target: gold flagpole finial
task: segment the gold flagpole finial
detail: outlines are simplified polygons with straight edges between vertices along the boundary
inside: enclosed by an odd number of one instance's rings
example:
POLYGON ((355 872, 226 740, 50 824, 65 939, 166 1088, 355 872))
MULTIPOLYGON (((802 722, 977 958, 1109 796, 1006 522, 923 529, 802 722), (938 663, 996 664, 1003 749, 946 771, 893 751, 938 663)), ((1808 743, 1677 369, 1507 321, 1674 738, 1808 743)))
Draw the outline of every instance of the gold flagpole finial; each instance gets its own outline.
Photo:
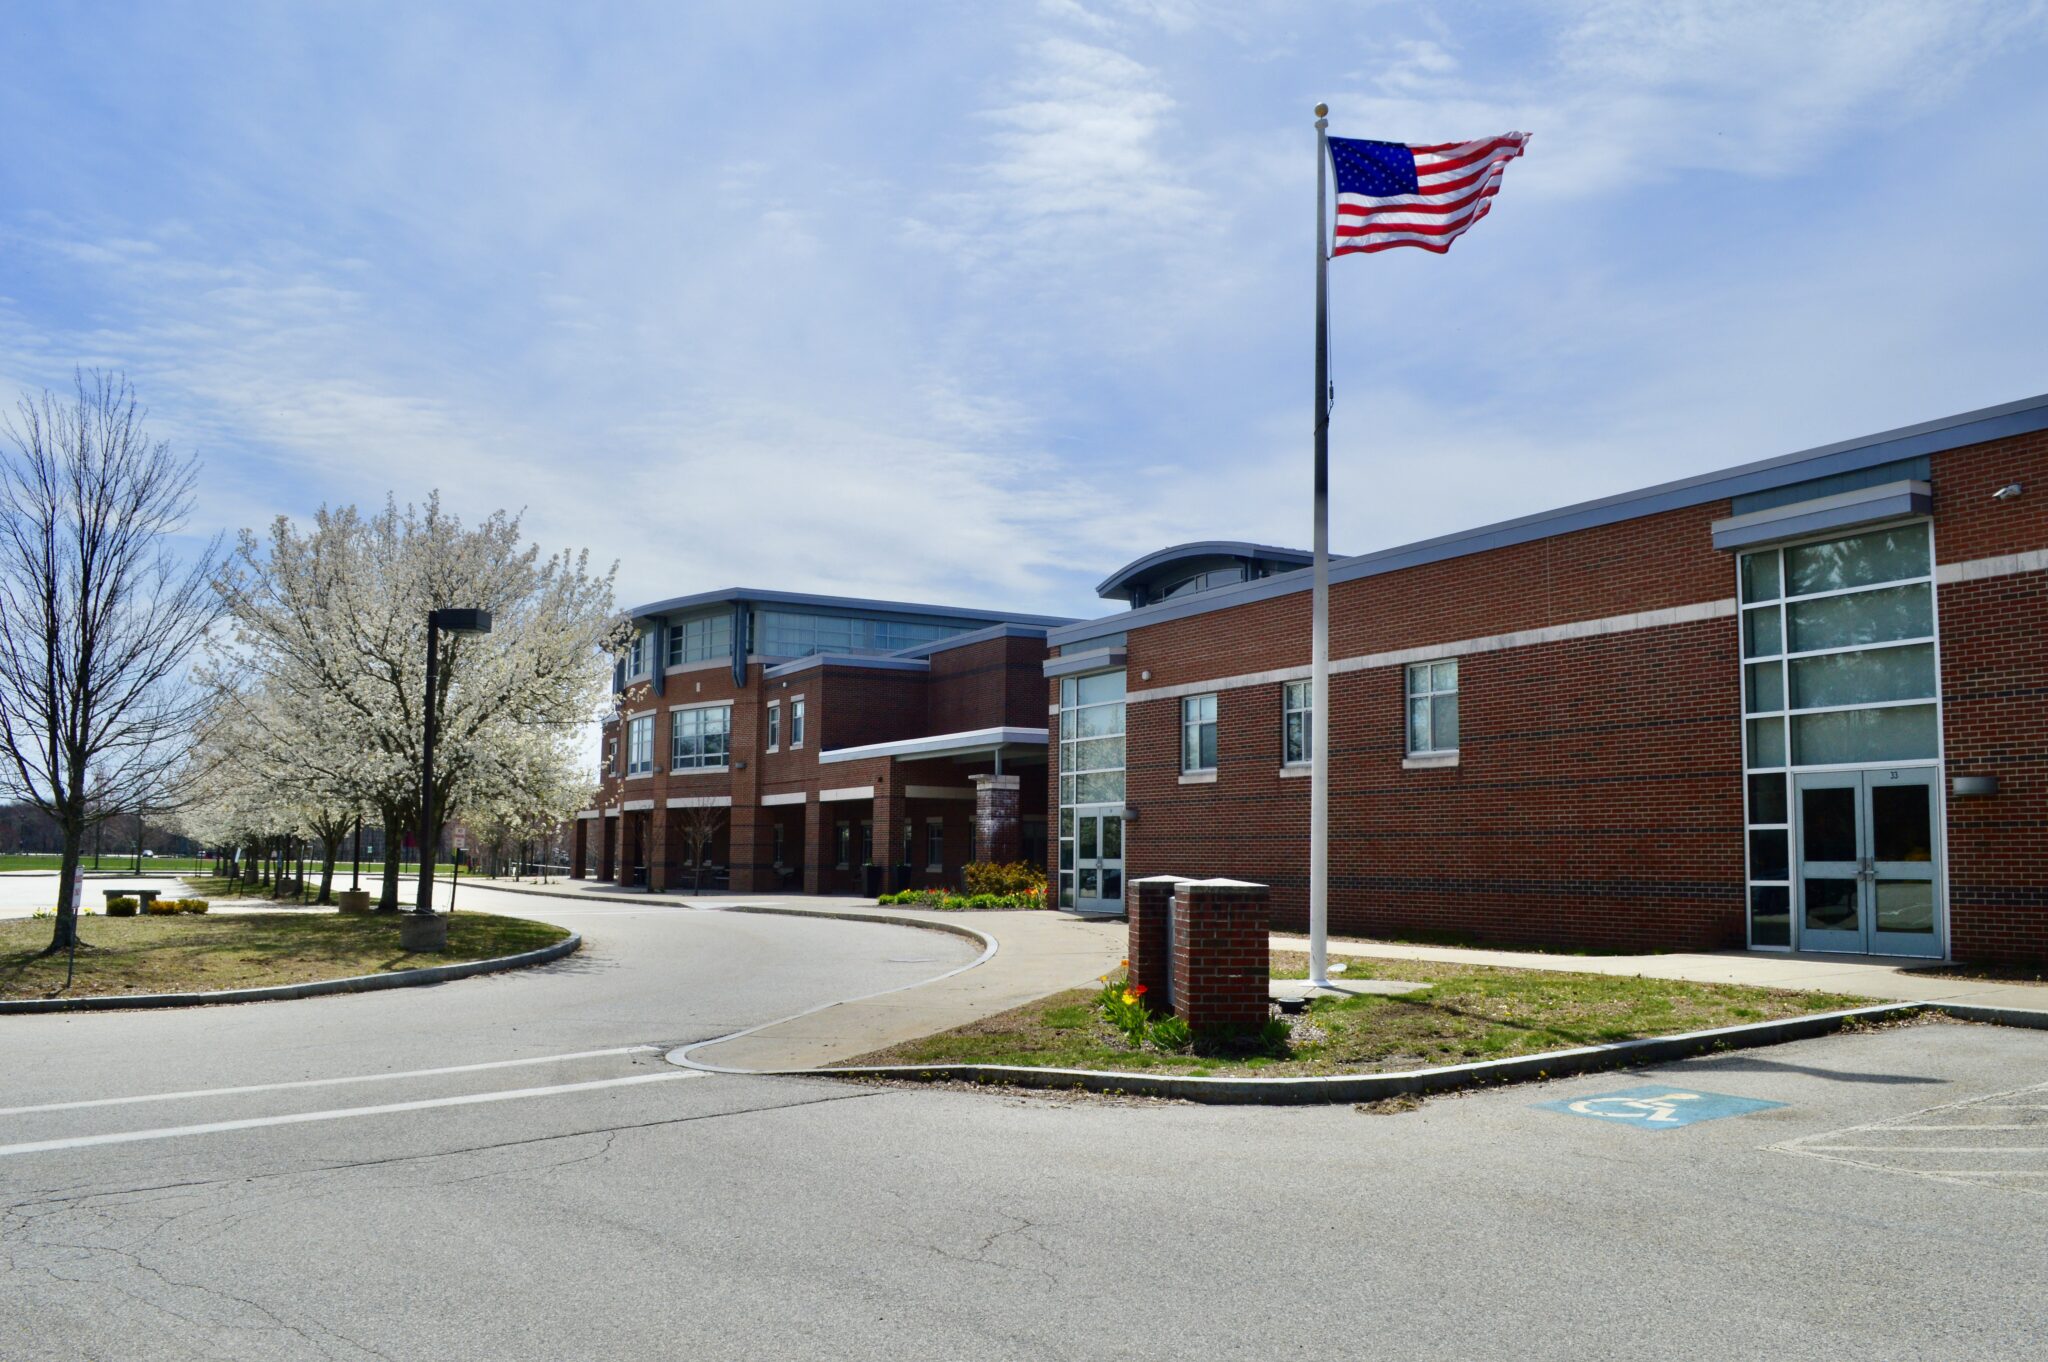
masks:
POLYGON ((1329 110, 1327 104, 1319 103, 1315 107, 1315 115, 1319 118, 1323 118, 1327 117, 1329 110))

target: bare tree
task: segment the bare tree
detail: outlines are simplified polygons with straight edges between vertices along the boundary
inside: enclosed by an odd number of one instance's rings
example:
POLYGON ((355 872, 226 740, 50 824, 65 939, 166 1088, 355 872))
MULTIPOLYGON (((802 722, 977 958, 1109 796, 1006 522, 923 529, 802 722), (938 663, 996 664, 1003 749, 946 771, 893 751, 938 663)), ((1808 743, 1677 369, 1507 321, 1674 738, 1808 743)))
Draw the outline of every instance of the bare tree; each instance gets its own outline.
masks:
POLYGON ((18 799, 47 813, 62 831, 62 860, 53 951, 77 941, 77 870, 87 828, 126 813, 175 806, 169 779, 200 699, 187 680, 187 661, 220 614, 213 581, 222 558, 219 538, 181 557, 171 547, 189 516, 199 464, 148 438, 132 387, 123 376, 79 373, 70 403, 48 392, 18 402, 16 419, 0 421, 0 647, 0 798, 18 799))
POLYGON ((690 859, 693 876, 693 892, 701 892, 704 860, 717 836, 725 826, 726 812, 722 807, 694 806, 682 810, 678 823, 678 830, 690 859))

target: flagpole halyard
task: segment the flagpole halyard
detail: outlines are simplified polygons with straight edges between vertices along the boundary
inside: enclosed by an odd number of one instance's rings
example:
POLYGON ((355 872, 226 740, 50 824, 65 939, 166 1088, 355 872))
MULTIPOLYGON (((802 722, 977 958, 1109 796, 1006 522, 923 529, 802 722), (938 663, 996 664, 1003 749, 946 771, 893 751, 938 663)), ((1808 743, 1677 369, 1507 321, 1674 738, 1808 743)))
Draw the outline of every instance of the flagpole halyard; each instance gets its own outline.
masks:
POLYGON ((1329 415, 1327 180, 1328 175, 1327 104, 1316 105, 1318 179, 1316 219, 1315 397, 1313 497, 1313 540, 1310 879, 1309 890, 1310 961, 1308 973, 1310 987, 1328 987, 1328 975, 1329 689, 1328 431, 1329 415))

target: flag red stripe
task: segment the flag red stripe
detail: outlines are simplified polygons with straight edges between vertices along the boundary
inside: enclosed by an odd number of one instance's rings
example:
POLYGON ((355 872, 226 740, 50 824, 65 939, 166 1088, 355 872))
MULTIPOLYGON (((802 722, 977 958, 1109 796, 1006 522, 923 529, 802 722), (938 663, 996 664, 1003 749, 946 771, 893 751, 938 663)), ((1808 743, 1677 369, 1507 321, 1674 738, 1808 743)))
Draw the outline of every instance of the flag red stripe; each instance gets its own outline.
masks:
MULTIPOLYGON (((1416 195, 1402 195, 1382 196, 1377 204, 1363 206, 1368 208, 1401 203, 1422 197, 1434 198, 1446 194, 1453 194, 1485 181, 1489 176, 1498 176, 1506 165, 1504 161, 1497 165, 1490 164, 1458 180, 1436 185, 1427 186, 1416 195)), ((1341 194, 1338 212, 1343 212, 1348 206, 1356 211, 1361 205, 1346 205, 1341 194)))
POLYGON ((1498 138, 1466 156, 1425 165, 1418 157, 1417 168, 1418 176, 1425 178, 1446 173, 1486 159, 1504 148, 1512 149, 1507 152, 1509 158, 1520 154, 1520 143, 1510 138, 1498 138))
POLYGON ((1395 201, 1366 206, 1339 203, 1336 210, 1338 218, 1367 219, 1385 214, 1408 214, 1450 216, 1462 212, 1474 202, 1498 194, 1500 186, 1498 180, 1454 201, 1440 204, 1395 201))

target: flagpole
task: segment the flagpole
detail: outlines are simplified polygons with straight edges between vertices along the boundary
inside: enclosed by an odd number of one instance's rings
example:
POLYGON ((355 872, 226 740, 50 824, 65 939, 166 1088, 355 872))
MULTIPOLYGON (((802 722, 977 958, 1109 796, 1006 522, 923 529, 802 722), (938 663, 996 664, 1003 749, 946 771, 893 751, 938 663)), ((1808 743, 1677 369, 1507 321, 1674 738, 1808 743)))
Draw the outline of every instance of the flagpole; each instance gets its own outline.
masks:
POLYGON ((1310 869, 1309 902, 1310 951, 1309 983, 1312 988, 1329 986, 1327 941, 1329 796, 1329 557, 1328 534, 1328 436, 1329 406, 1326 205, 1328 165, 1327 104, 1316 105, 1318 185, 1316 218, 1315 405, 1314 431, 1310 869))

